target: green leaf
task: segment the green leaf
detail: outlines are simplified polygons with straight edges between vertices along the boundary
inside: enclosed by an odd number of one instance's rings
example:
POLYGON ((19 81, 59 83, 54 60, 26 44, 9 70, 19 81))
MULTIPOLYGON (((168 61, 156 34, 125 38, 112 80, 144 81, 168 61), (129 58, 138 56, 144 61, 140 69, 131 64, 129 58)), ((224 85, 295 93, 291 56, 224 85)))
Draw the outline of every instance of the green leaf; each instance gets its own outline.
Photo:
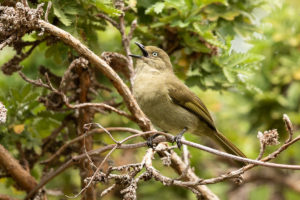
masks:
POLYGON ((294 109, 298 109, 297 108, 300 102, 300 92, 299 94, 300 88, 300 83, 296 82, 294 82, 289 88, 287 93, 287 97, 289 101, 288 106, 294 109))
POLYGON ((21 93, 21 98, 22 96, 25 100, 27 96, 28 96, 32 89, 32 86, 29 84, 27 84, 22 88, 21 93))
POLYGON ((122 13, 123 12, 119 10, 110 5, 109 5, 106 3, 100 0, 95 0, 94 3, 95 6, 100 10, 108 14, 108 15, 115 16, 120 16, 122 13))
POLYGON ((229 53, 230 55, 232 51, 234 51, 238 53, 247 53, 253 46, 253 45, 246 42, 242 37, 243 36, 237 35, 233 38, 235 39, 231 41, 231 47, 229 51, 229 53))
POLYGON ((57 4, 54 4, 54 8, 53 7, 54 11, 54 15, 56 15, 61 22, 66 26, 70 26, 72 23, 71 19, 65 15, 65 14, 62 9, 59 9, 61 8, 55 6, 57 4))
POLYGON ((194 37, 191 37, 190 33, 186 32, 185 34, 184 32, 183 38, 186 45, 193 49, 193 51, 207 53, 209 53, 211 50, 204 45, 204 44, 200 42, 198 38, 194 37))
POLYGON ((230 83, 234 83, 236 78, 236 73, 234 73, 230 70, 227 68, 223 68, 223 71, 225 76, 230 83))
POLYGON ((228 5, 227 0, 195 0, 196 5, 199 6, 203 7, 213 3, 220 3, 226 5, 228 5))
POLYGON ((150 7, 144 12, 147 14, 151 14, 155 13, 158 14, 162 12, 164 7, 165 7, 165 4, 162 2, 158 2, 156 3, 150 7))

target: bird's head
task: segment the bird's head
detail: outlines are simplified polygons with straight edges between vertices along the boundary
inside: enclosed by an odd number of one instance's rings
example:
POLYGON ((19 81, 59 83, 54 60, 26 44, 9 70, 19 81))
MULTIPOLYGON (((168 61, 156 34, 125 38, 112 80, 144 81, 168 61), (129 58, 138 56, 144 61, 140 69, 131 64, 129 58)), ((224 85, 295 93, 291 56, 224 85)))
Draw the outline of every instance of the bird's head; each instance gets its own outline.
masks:
POLYGON ((153 46, 145 46, 137 42, 134 43, 139 47, 142 52, 143 55, 135 55, 131 54, 130 56, 131 56, 138 59, 137 62, 137 66, 141 65, 146 64, 152 68, 162 71, 163 70, 172 70, 172 65, 170 61, 170 59, 167 53, 163 50, 157 47, 153 46))

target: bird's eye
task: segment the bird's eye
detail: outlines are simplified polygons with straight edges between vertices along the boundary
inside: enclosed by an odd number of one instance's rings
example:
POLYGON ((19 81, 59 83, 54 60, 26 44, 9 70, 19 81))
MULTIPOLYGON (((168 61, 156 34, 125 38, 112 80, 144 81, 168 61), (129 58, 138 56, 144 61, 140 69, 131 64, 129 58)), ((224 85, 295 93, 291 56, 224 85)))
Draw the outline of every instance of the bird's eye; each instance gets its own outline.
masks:
POLYGON ((153 56, 157 56, 159 54, 157 52, 153 52, 152 54, 153 56))

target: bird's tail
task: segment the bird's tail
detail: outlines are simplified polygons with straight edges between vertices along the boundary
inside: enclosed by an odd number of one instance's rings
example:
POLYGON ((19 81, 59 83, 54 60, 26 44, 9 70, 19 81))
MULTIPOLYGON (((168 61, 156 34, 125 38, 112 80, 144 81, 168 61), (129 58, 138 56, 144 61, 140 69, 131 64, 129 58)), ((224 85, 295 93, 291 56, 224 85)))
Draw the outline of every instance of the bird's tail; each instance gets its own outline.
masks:
MULTIPOLYGON (((210 135, 218 144, 222 146, 222 147, 226 152, 237 156, 244 157, 246 158, 246 156, 231 142, 221 133, 217 131, 213 134, 210 134, 210 135)), ((238 161, 237 162, 240 166, 244 166, 245 164, 245 163, 238 161)))

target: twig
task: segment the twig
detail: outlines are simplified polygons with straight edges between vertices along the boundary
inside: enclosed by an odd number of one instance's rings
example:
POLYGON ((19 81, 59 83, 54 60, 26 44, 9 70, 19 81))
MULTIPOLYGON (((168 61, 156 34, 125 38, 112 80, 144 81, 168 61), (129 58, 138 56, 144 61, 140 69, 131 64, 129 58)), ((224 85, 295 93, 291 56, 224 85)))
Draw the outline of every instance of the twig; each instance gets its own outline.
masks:
POLYGON ((260 152, 257 158, 256 159, 256 160, 260 160, 262 158, 265 151, 266 143, 263 141, 262 136, 263 138, 263 133, 262 132, 258 132, 257 138, 259 139, 260 145, 260 152))
POLYGON ((107 21, 111 23, 112 25, 118 29, 120 29, 119 24, 114 20, 107 15, 103 13, 98 13, 96 16, 100 18, 102 18, 107 21))
MULTIPOLYGON (((69 141, 62 146, 48 159, 44 161, 41 162, 41 164, 48 164, 50 163, 60 155, 66 148, 72 144, 73 144, 81 140, 85 137, 85 135, 81 135, 69 141)), ((138 134, 142 132, 139 131, 134 129, 123 127, 110 127, 112 128, 107 128, 105 129, 111 132, 130 132, 134 134, 138 134)), ((97 133, 102 133, 105 131, 102 129, 95 129, 85 134, 88 135, 89 135, 97 133)))
MULTIPOLYGON (((264 162, 265 160, 260 161, 241 157, 230 154, 202 145, 188 141, 184 140, 182 140, 182 144, 186 144, 187 145, 216 155, 231 159, 239 161, 246 163, 251 163, 251 164, 263 166, 268 167, 278 168, 285 169, 289 169, 300 170, 300 165, 288 165, 284 164, 268 163, 264 162)), ((298 137, 288 143, 287 143, 282 146, 281 145, 280 151, 275 154, 273 154, 274 158, 285 149, 292 144, 297 141, 300 140, 300 136, 298 136, 298 137)))
POLYGON ((49 1, 47 7, 45 15, 45 21, 48 22, 48 17, 50 10, 52 6, 52 2, 50 1, 49 1))
POLYGON ((62 96, 63 99, 66 106, 71 109, 78 109, 88 107, 97 107, 105 109, 111 111, 115 112, 120 115, 123 116, 124 116, 131 120, 134 120, 134 117, 121 110, 117 109, 116 108, 111 106, 104 103, 88 103, 74 104, 76 105, 69 104, 69 101, 67 97, 64 93, 59 91, 53 87, 50 81, 49 77, 47 73, 45 75, 47 83, 48 84, 43 83, 41 79, 35 80, 33 80, 27 77, 22 71, 18 72, 22 79, 26 81, 27 82, 39 87, 43 87, 52 91, 62 96))
POLYGON ((29 172, 27 172, 11 154, 1 145, 0 146, 0 166, 4 168, 7 173, 13 178, 19 187, 28 192, 32 191, 37 185, 37 183, 34 177, 31 176, 29 172))
POLYGON ((0 194, 0 200, 20 200, 15 198, 14 198, 4 194, 0 194))
MULTIPOLYGON (((27 200, 37 191, 55 177, 74 164, 80 160, 86 157, 85 153, 79 155, 74 157, 66 162, 54 171, 52 172, 48 175, 42 180, 40 182, 26 197, 25 200, 27 200)), ((139 142, 141 143, 127 144, 122 144, 117 147, 117 149, 134 149, 143 147, 147 147, 147 143, 145 142, 139 142)), ((116 146, 116 144, 112 144, 87 152, 91 156, 100 154, 112 149, 116 146)), ((155 144, 166 141, 166 138, 162 137, 158 137, 153 140, 154 145, 155 144)), ((153 134, 153 132, 150 132, 146 133, 146 132, 142 134, 145 135, 153 134)), ((141 136, 143 135, 138 135, 141 136)))
MULTIPOLYGON (((245 159, 249 162, 250 162, 255 164, 250 164, 238 170, 227 173, 215 178, 203 180, 204 179, 193 180, 195 181, 186 182, 175 180, 166 177, 162 177, 162 181, 167 183, 168 184, 181 185, 179 186, 190 187, 200 185, 211 184, 223 181, 230 178, 237 177, 238 177, 246 171, 259 164, 260 165, 271 167, 277 167, 291 169, 300 169, 299 166, 293 165, 284 165, 280 164, 268 163, 263 162, 249 159, 245 159)), ((290 145, 294 143, 299 140, 300 140, 300 136, 293 140, 288 143, 285 144, 272 154, 262 160, 263 161, 270 160, 268 159, 274 158, 281 152, 287 148, 290 145)), ((138 133, 140 134, 133 135, 126 138, 120 142, 118 143, 121 145, 112 145, 111 148, 112 148, 109 154, 110 155, 113 151, 123 145, 122 144, 122 143, 132 138, 148 134, 151 134, 149 133, 138 133)), ((216 150, 215 150, 208 147, 205 148, 211 149, 207 152, 214 153, 220 155, 225 154, 226 158, 237 159, 233 157, 230 157, 234 155, 229 154, 227 155, 223 152, 220 152, 216 150), (228 157, 227 157, 229 155, 231 155, 228 157)), ((186 144, 197 148, 197 144, 189 142, 185 140, 182 140, 182 144, 186 144)), ((98 170, 95 172, 88 185, 89 186, 94 179, 94 175, 101 169, 98 166, 98 170)), ((200 149, 207 151, 207 149, 202 149, 202 146, 200 149)), ((104 160, 105 161, 108 157, 107 155, 104 160)), ((102 166, 103 162, 104 161, 99 165, 102 166)), ((239 161, 243 161, 245 160, 241 160, 239 161)), ((82 193, 83 191, 79 192, 82 193)), ((167 133, 162 133, 165 134, 167 133)))
POLYGON ((12 35, 0 44, 0 50, 1 50, 6 46, 10 44, 11 44, 11 42, 17 38, 16 34, 14 34, 12 35))
POLYGON ((98 13, 97 16, 106 20, 109 22, 118 29, 121 35, 122 39, 122 44, 125 51, 128 62, 128 67, 130 78, 129 78, 131 86, 133 85, 134 71, 133 65, 133 61, 132 57, 128 56, 131 54, 130 47, 130 41, 132 38, 133 33, 136 28, 137 24, 137 20, 136 19, 132 21, 129 33, 127 34, 126 35, 125 28, 125 12, 124 12, 126 8, 124 4, 124 1, 117 1, 116 0, 115 5, 119 10, 123 11, 119 18, 119 23, 112 19, 108 16, 102 13, 98 13))
MULTIPOLYGON (((241 162, 264 166, 267 167, 272 167, 276 168, 289 169, 299 170, 300 169, 300 165, 290 165, 271 163, 266 163, 265 160, 260 161, 242 157, 237 156, 221 151, 212 148, 199 144, 195 143, 182 139, 181 143, 204 151, 220 156, 230 159, 236 160, 241 162)), ((125 128, 118 127, 117 129, 106 129, 112 131, 125 131, 135 133, 135 135, 130 136, 121 141, 120 143, 123 143, 130 139, 134 138, 134 137, 152 134, 160 134, 165 136, 171 141, 174 136, 170 134, 168 134, 164 132, 156 131, 142 132, 137 130, 125 128)), ((278 149, 278 153, 277 151, 272 154, 272 156, 277 157, 279 153, 280 153, 284 150, 289 146, 299 140, 300 140, 300 136, 298 136, 298 137, 291 141, 285 144, 278 149)), ((80 138, 75 138, 72 142, 72 143, 78 141, 79 139, 80 138)), ((91 132, 92 135, 95 132, 91 132)))
POLYGON ((118 146, 119 145, 115 145, 113 149, 111 149, 109 153, 108 153, 100 164, 97 168, 93 175, 90 179, 88 183, 88 184, 85 185, 85 186, 80 192, 73 196, 67 196, 66 194, 66 197, 71 198, 76 198, 86 190, 91 184, 100 170, 101 170, 102 166, 108 158, 112 153, 118 146))
POLYGON ((94 125, 95 125, 101 129, 107 134, 108 134, 111 139, 117 144, 119 144, 119 142, 114 138, 110 132, 99 123, 87 123, 89 124, 85 124, 84 127, 87 131, 88 131, 91 126, 94 125))
MULTIPOLYGON (((285 168, 300 168, 296 164, 295 166, 291 165, 282 165, 271 163, 264 163, 274 158, 291 145, 300 140, 300 136, 285 144, 277 150, 260 161, 248 159, 244 160, 241 158, 236 159, 233 155, 218 151, 207 147, 203 149, 203 146, 184 140, 182 140, 182 143, 194 147, 213 153, 217 155, 224 156, 224 154, 226 158, 235 159, 241 161, 245 161, 254 163, 256 164, 250 164, 242 168, 232 172, 224 174, 216 178, 208 179, 204 180, 200 179, 194 180, 190 182, 181 182, 183 181, 177 182, 175 180, 175 183, 185 184, 187 187, 200 185, 201 184, 211 184, 235 177, 237 177, 247 171, 256 166, 257 164, 270 167, 279 166, 285 168)), ((31 195, 48 182, 54 177, 56 176, 67 168, 71 166, 75 162, 87 156, 85 154, 81 154, 68 161, 55 171, 53 172, 43 179, 33 191, 31 191, 27 198, 28 199, 31 195)), ((120 144, 119 146, 115 144, 110 145, 88 152, 89 155, 93 155, 101 153, 115 148, 120 149, 127 149, 138 148, 146 146, 146 142, 140 142, 142 143, 130 144, 120 144)), ((153 134, 155 132, 141 132, 133 129, 129 129, 125 128, 124 130, 139 133, 135 135, 129 136, 131 138, 138 137, 149 134, 153 134)), ((180 158, 176 158, 176 154, 172 152, 171 158, 172 162, 176 162, 180 160, 180 158)), ((154 143, 165 141, 167 140, 162 137, 154 138, 154 143)), ((115 129, 115 130, 116 131, 121 131, 122 128, 115 129)), ((171 137, 174 137, 162 132, 162 134, 165 134, 171 137)), ((113 131, 112 129, 107 129, 111 132, 113 131)), ((182 171, 187 168, 183 167, 182 171)), ((123 141, 127 141, 126 137, 123 141)))
MULTIPOLYGON (((151 133, 145 133, 143 132, 138 134, 132 135, 127 137, 121 141, 120 142, 114 139, 112 135, 104 128, 99 124, 96 124, 103 129, 105 133, 107 133, 116 144, 115 145, 104 158, 97 168, 93 175, 90 179, 88 183, 79 193, 71 197, 72 196, 66 196, 69 198, 75 198, 77 197, 85 191, 91 184, 94 180, 96 176, 101 169, 103 165, 111 154, 122 144, 127 141, 133 138, 146 135, 148 135, 151 133)), ((87 124, 88 126, 91 124, 87 124)))
POLYGON ((27 0, 22 0, 22 4, 26 7, 29 7, 27 0))
POLYGON ((39 87, 43 87, 49 89, 51 89, 49 85, 43 83, 41 79, 35 80, 30 79, 22 72, 20 71, 18 72, 21 77, 21 78, 27 82, 39 87))
POLYGON ((91 158, 88 154, 87 150, 86 149, 86 143, 85 138, 86 134, 84 134, 84 139, 83 143, 84 147, 82 148, 84 148, 84 152, 89 161, 89 162, 93 168, 94 167, 96 170, 97 168, 97 167, 94 163, 91 158))
MULTIPOLYGON (((179 180, 185 177, 187 173, 189 168, 190 168, 190 155, 187 145, 181 145, 183 146, 182 150, 182 154, 183 162, 185 163, 186 167, 186 168, 180 176, 175 179, 179 180)), ((184 140, 184 135, 183 138, 184 140)))
POLYGON ((72 109, 75 109, 87 107, 99 107, 107 110, 112 111, 122 116, 124 116, 128 118, 129 119, 133 120, 133 117, 125 112, 121 110, 116 109, 116 108, 111 106, 104 103, 86 103, 76 104, 74 105, 66 103, 66 106, 72 109))
MULTIPOLYGON (((122 40, 122 44, 126 54, 126 56, 129 62, 128 65, 129 72, 130 76, 130 81, 132 87, 134 82, 133 80, 134 76, 133 60, 131 56, 128 56, 131 54, 130 47, 130 39, 127 34, 126 36, 125 27, 125 22, 124 18, 125 14, 121 14, 120 18, 119 19, 119 26, 120 26, 119 30, 121 34, 122 40)), ((134 28, 134 24, 133 22, 132 31, 133 33, 134 28)))
POLYGON ((293 126, 288 116, 289 115, 284 114, 283 116, 283 120, 284 120, 287 131, 289 133, 289 137, 286 141, 285 143, 290 142, 293 138, 293 126))
MULTIPOLYGON (((177 173, 179 174, 183 174, 185 170, 187 170, 185 178, 188 181, 192 181, 199 180, 199 178, 191 168, 191 167, 188 168, 187 166, 182 160, 178 154, 173 151, 171 151, 171 167, 176 170, 177 173)), ((210 200, 219 200, 219 199, 207 186, 203 185, 197 185, 192 187, 200 193, 201 193, 201 199, 210 200)))
POLYGON ((114 184, 112 185, 101 192, 100 197, 103 197, 104 196, 113 190, 116 186, 116 184, 114 184))
MULTIPOLYGON (((152 166, 152 158, 154 158, 155 151, 151 148, 149 149, 148 149, 146 154, 144 157, 144 161, 146 170, 152 175, 155 179, 156 180, 160 181, 164 185, 170 186, 171 185, 175 185, 187 188, 187 189, 191 189, 189 186, 189 185, 184 184, 185 182, 177 180, 172 179, 167 177, 163 175, 156 169, 152 166)), ((199 195, 198 192, 200 191, 196 190, 191 190, 194 194, 195 192, 197 196, 199 195)), ((160 145, 159 143, 158 147, 160 145)), ((193 184, 192 186, 194 186, 193 184)))
POLYGON ((101 59, 78 40, 68 33, 61 29, 42 20, 38 20, 40 27, 44 28, 46 32, 59 38, 67 44, 74 48, 78 52, 92 63, 96 67, 101 71, 111 80, 114 86, 118 91, 123 98, 129 110, 133 115, 135 120, 142 130, 150 130, 150 122, 143 113, 139 107, 137 103, 133 97, 129 89, 126 85, 120 78, 117 73, 113 70, 111 68, 106 62, 101 59))
MULTIPOLYGON (((188 149, 186 145, 183 145, 182 154, 184 163, 187 165, 189 165, 189 160, 190 154, 188 149)), ((183 135, 182 137, 184 139, 185 139, 183 135)))
POLYGON ((130 30, 127 36, 129 41, 132 39, 133 33, 137 26, 137 19, 134 19, 131 24, 130 30))

